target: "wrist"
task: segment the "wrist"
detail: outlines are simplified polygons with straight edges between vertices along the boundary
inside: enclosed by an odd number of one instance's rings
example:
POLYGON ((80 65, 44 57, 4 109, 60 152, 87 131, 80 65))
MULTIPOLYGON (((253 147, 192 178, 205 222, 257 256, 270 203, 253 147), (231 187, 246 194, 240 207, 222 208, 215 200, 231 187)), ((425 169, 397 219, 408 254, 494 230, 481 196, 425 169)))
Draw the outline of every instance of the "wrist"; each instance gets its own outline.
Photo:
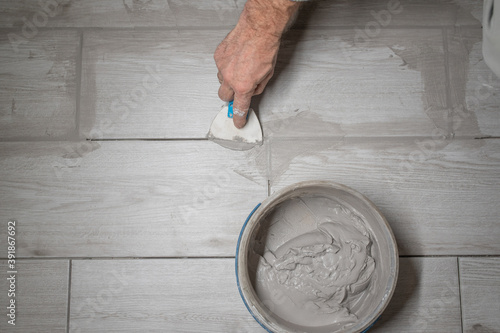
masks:
POLYGON ((239 21, 238 25, 243 25, 247 28, 251 28, 257 36, 262 36, 266 35, 279 40, 288 27, 292 22, 300 6, 300 3, 288 0, 247 0, 239 21))

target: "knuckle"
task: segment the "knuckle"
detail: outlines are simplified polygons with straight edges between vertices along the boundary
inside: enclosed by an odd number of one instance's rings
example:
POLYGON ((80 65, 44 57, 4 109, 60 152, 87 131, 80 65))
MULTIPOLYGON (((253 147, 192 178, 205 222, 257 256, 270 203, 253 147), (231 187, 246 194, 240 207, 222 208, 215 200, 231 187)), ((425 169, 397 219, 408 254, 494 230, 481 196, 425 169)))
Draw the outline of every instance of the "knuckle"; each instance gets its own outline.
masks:
POLYGON ((247 95, 252 93, 254 89, 254 85, 252 83, 248 82, 242 82, 241 81, 233 83, 232 87, 235 92, 236 93, 242 95, 247 95))

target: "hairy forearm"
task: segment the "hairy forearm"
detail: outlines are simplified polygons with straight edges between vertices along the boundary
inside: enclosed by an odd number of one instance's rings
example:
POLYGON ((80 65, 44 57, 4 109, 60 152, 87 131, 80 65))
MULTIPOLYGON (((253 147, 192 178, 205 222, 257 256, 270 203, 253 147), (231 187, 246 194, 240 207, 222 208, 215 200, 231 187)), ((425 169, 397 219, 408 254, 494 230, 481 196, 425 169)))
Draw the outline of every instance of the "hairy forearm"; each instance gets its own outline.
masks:
POLYGON ((287 0, 248 0, 237 24, 245 28, 249 28, 258 36, 266 35, 270 37, 274 37, 279 39, 293 21, 300 5, 300 3, 287 0))

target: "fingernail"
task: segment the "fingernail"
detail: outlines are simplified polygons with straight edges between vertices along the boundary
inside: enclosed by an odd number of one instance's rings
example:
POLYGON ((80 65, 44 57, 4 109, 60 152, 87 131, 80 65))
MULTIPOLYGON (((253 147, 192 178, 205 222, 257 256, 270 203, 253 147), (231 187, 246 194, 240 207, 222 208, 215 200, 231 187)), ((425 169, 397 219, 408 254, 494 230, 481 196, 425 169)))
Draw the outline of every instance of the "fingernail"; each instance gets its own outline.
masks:
MULTIPOLYGON (((246 122, 244 119, 241 124, 240 121, 235 121, 234 123, 236 128, 240 129, 244 127, 246 123, 246 122)), ((243 118, 238 118, 241 119, 243 118)))

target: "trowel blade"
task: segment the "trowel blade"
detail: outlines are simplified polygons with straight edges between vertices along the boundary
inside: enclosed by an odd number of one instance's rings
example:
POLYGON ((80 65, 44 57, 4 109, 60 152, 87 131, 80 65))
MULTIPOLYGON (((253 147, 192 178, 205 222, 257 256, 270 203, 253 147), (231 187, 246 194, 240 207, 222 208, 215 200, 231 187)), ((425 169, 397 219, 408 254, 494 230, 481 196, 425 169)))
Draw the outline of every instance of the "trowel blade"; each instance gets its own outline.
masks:
POLYGON ((250 108, 246 125, 241 129, 239 129, 234 126, 233 119, 228 117, 228 107, 226 104, 219 112, 214 119, 207 135, 208 139, 215 142, 224 147, 235 150, 248 150, 258 145, 262 145, 263 140, 262 137, 262 131, 260 123, 254 111, 250 108))

